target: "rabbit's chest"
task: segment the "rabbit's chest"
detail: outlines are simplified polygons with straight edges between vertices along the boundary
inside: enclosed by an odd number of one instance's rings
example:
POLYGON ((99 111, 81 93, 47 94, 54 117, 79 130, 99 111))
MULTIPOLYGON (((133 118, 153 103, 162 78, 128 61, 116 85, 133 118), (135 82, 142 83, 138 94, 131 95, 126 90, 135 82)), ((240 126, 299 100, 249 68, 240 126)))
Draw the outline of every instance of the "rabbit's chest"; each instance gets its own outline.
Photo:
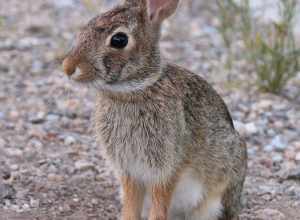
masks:
POLYGON ((154 109, 137 106, 131 106, 127 105, 122 108, 117 108, 113 107, 109 108, 105 107, 97 115, 97 136, 102 148, 104 147, 106 155, 116 168, 124 173, 128 173, 133 176, 147 182, 152 181, 156 182, 169 175, 175 166, 173 166, 180 151, 177 140, 180 132, 176 120, 176 116, 172 118, 169 113, 165 114, 154 109))

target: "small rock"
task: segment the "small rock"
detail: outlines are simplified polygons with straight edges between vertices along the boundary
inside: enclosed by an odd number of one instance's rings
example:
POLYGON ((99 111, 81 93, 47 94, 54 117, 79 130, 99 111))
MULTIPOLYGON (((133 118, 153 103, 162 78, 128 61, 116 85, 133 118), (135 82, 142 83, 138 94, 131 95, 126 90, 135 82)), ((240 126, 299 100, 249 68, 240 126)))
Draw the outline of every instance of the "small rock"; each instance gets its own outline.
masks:
POLYGON ((300 166, 298 166, 298 167, 289 171, 288 170, 287 178, 285 179, 294 180, 300 180, 300 166))
POLYGON ((9 170, 6 170, 2 171, 2 176, 3 180, 9 180, 11 177, 11 172, 9 170))
POLYGON ((285 219, 285 215, 279 211, 274 209, 272 209, 266 208, 268 209, 263 209, 256 211, 257 217, 256 219, 259 220, 265 220, 269 219, 276 220, 283 220, 285 219))
POLYGON ((67 145, 74 145, 76 143, 76 139, 72 136, 66 136, 64 139, 64 143, 67 145))
POLYGON ((40 112, 35 115, 29 118, 29 121, 33 124, 40 124, 44 122, 45 120, 45 114, 44 112, 40 112))
POLYGON ((80 161, 76 161, 75 163, 75 167, 76 169, 81 171, 85 171, 89 169, 94 169, 95 167, 96 166, 92 163, 87 161, 81 160, 80 161))
POLYGON ((48 175, 48 180, 52 182, 59 182, 63 181, 64 177, 63 179, 63 176, 51 173, 49 174, 48 175))
POLYGON ((39 149, 40 149, 44 146, 43 145, 40 141, 36 139, 32 139, 29 143, 32 147, 39 149))
POLYGON ((52 121, 50 122, 57 121, 60 119, 60 116, 56 114, 48 114, 47 117, 47 121, 52 121))
POLYGON ((13 148, 7 148, 6 151, 7 155, 13 157, 21 157, 23 155, 23 151, 19 149, 13 148))
POLYGON ((287 148, 288 144, 286 140, 282 137, 281 136, 277 136, 274 138, 273 139, 270 145, 274 147, 275 150, 281 152, 285 150, 287 148))
POLYGON ((6 144, 6 141, 4 139, 0 138, 0 148, 4 148, 6 144))
POLYGON ((253 148, 248 148, 247 150, 248 156, 255 156, 257 151, 257 149, 253 148))
POLYGON ((14 188, 10 185, 6 184, 1 184, 0 182, 0 202, 2 202, 7 199, 10 200, 14 198, 16 194, 16 192, 14 188))
POLYGON ((36 200, 32 198, 30 198, 30 206, 34 208, 38 208, 40 203, 40 201, 38 200, 36 200))
POLYGON ((22 208, 24 212, 25 211, 26 211, 30 209, 30 208, 29 204, 23 204, 22 208))
POLYGON ((295 159, 297 162, 300 162, 300 152, 296 154, 295 159))
POLYGON ((73 0, 54 0, 53 2, 56 7, 60 9, 72 7, 76 6, 75 5, 75 4, 73 0))
POLYGON ((272 152, 274 150, 274 146, 270 144, 268 145, 267 145, 262 149, 266 152, 272 152))
POLYGON ((5 117, 5 113, 0 111, 0 119, 4 119, 5 117))
POLYGON ((258 130, 255 124, 255 123, 252 122, 250 123, 245 124, 245 128, 248 134, 254 134, 258 132, 258 130))
POLYGON ((80 201, 79 198, 73 198, 73 201, 77 203, 78 202, 80 201))
POLYGON ((32 67, 31 68, 33 73, 38 73, 42 71, 43 67, 43 63, 42 62, 37 60, 38 61, 34 61, 32 64, 32 67))
POLYGON ((260 101, 255 105, 255 108, 259 109, 263 109, 270 108, 273 104, 273 102, 274 101, 265 99, 260 101))
POLYGON ((274 154, 272 157, 273 162, 278 162, 276 163, 281 162, 283 161, 283 156, 280 154, 274 154))
POLYGON ((12 164, 11 166, 10 164, 10 169, 13 171, 17 171, 19 169, 19 165, 17 164, 12 164))
POLYGON ((91 201, 92 204, 94 205, 98 205, 98 203, 99 203, 97 199, 93 198, 91 201))

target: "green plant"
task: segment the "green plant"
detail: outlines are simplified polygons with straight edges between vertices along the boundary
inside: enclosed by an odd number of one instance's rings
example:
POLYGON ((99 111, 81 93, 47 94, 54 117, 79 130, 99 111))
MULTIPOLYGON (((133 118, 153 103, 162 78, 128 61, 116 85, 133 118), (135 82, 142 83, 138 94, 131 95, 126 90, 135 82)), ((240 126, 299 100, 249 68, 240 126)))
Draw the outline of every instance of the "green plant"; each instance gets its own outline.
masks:
POLYGON ((219 10, 220 25, 218 26, 218 30, 221 35, 222 38, 227 51, 228 55, 226 63, 226 67, 227 69, 231 69, 232 67, 232 63, 234 58, 233 55, 232 47, 233 39, 235 36, 235 28, 231 27, 236 23, 237 16, 236 11, 235 5, 236 7, 234 0, 229 0, 225 1, 221 0, 216 0, 217 5, 219 10))
MULTIPOLYGON (((270 24, 264 24, 258 21, 260 19, 253 16, 249 2, 249 0, 241 0, 239 4, 233 0, 223 0, 231 10, 225 10, 219 5, 221 0, 217 0, 220 13, 220 20, 227 16, 236 17, 232 20, 232 24, 226 26, 226 31, 219 29, 224 41, 225 47, 228 48, 236 38, 240 38, 244 45, 244 53, 247 59, 253 66, 257 75, 257 84, 259 88, 265 91, 275 93, 280 93, 289 80, 293 78, 297 74, 300 69, 299 62, 300 51, 296 45, 294 35, 294 19, 297 11, 297 0, 279 0, 278 4, 279 8, 280 17, 278 21, 275 21, 270 24), (235 34, 229 36, 227 40, 224 36, 224 33, 230 32, 235 34), (235 16, 231 15, 233 9, 235 12, 235 16), (231 13, 225 16, 223 13, 231 13), (227 43, 231 40, 230 44, 227 43)), ((220 26, 224 26, 223 21, 220 26)))
MULTIPOLYGON (((81 0, 82 3, 89 11, 94 12, 96 11, 99 6, 98 4, 98 7, 95 6, 97 6, 94 1, 90 0, 81 0)), ((101 0, 100 3, 101 5, 101 0)))
POLYGON ((1 15, 0 18, 0 30, 4 25, 4 19, 1 15))

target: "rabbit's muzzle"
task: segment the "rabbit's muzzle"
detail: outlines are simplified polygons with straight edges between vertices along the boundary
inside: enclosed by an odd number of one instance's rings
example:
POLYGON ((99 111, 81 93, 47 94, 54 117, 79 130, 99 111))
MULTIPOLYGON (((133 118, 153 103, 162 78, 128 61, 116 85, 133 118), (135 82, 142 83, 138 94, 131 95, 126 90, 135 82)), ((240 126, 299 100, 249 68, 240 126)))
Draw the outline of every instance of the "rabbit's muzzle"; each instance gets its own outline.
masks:
POLYGON ((66 57, 63 62, 63 69, 65 74, 69 76, 72 76, 76 71, 78 63, 79 65, 78 59, 75 59, 70 57, 66 57))
POLYGON ((71 53, 64 59, 63 64, 63 69, 65 74, 70 77, 74 80, 80 82, 85 82, 94 80, 96 75, 97 69, 87 62, 84 62, 80 57, 71 53), (80 74, 75 74, 77 71, 78 68, 80 70, 80 74))

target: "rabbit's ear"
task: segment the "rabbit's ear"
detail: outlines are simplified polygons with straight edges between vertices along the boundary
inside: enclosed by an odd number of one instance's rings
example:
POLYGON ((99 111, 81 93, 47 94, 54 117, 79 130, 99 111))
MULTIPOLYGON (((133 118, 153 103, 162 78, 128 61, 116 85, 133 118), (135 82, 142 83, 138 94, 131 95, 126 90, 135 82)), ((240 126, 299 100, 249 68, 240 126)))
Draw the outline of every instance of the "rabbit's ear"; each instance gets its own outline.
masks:
POLYGON ((175 12, 179 2, 179 0, 147 0, 148 4, 148 12, 151 20, 156 23, 160 23, 164 20, 170 16, 175 12))
POLYGON ((146 8, 147 2, 147 0, 124 0, 124 3, 129 5, 132 6, 138 7, 142 7, 146 8))

